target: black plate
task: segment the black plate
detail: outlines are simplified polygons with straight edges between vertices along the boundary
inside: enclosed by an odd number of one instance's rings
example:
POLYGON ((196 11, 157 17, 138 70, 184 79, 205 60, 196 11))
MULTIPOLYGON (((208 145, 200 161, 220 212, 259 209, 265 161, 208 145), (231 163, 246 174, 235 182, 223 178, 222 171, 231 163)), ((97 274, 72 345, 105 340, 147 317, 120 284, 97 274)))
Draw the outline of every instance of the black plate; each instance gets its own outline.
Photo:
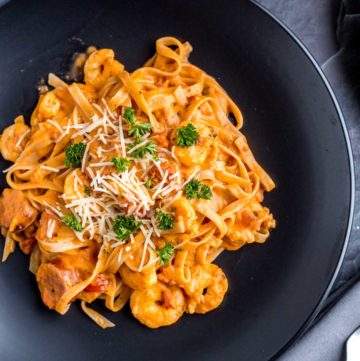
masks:
POLYGON ((190 60, 216 77, 242 109, 245 119, 244 131, 257 157, 278 183, 278 189, 265 197, 278 221, 278 226, 266 244, 248 246, 237 252, 223 254, 219 262, 229 277, 230 287, 227 297, 220 308, 207 315, 185 316, 174 326, 157 330, 146 329, 131 317, 129 310, 115 314, 104 313, 117 323, 116 328, 103 331, 84 316, 75 304, 64 317, 48 311, 41 304, 34 278, 28 271, 28 258, 18 252, 0 270, 0 356, 2 360, 173 360, 267 360, 276 355, 302 332, 318 310, 334 279, 344 252, 352 211, 353 182, 352 163, 346 129, 334 97, 318 67, 300 43, 274 19, 256 5, 245 1, 191 1, 160 1, 108 2, 103 0, 90 2, 74 1, 72 6, 63 1, 13 1, 0 9, 0 110, 1 128, 11 123, 15 115, 24 112, 27 117, 36 99, 36 83, 50 71, 62 74, 70 55, 82 45, 72 37, 80 38, 86 44, 114 48, 119 59, 131 70, 141 65, 154 51, 154 40, 160 36, 173 35, 190 41, 195 48, 190 60))

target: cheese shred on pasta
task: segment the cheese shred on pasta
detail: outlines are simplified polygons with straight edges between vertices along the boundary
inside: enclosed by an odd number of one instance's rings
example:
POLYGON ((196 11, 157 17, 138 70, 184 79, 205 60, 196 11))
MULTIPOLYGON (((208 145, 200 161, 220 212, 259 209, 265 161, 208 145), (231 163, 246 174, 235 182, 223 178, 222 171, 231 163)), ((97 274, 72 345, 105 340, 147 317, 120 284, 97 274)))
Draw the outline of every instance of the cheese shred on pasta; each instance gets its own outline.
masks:
POLYGON ((0 199, 0 223, 5 242, 3 261, 14 251, 17 243, 23 252, 30 255, 30 270, 35 274, 44 305, 62 314, 66 313, 72 302, 79 299, 84 312, 102 328, 113 327, 113 323, 87 305, 98 299, 102 299, 108 309, 117 313, 129 300, 132 313, 141 322, 151 328, 169 325, 177 321, 184 313, 205 313, 219 307, 229 286, 224 271, 213 263, 224 250, 236 250, 249 243, 263 243, 276 223, 268 208, 262 205, 264 191, 271 191, 276 185, 255 159, 241 130, 243 119, 239 109, 216 80, 188 61, 192 46, 171 36, 156 40, 156 54, 141 67, 130 74, 116 58, 112 49, 91 50, 83 67, 84 83, 67 84, 54 74, 49 75, 48 84, 53 89, 40 96, 28 126, 21 115, 1 135, 0 150, 4 158, 14 163, 5 172, 8 185, 0 199))

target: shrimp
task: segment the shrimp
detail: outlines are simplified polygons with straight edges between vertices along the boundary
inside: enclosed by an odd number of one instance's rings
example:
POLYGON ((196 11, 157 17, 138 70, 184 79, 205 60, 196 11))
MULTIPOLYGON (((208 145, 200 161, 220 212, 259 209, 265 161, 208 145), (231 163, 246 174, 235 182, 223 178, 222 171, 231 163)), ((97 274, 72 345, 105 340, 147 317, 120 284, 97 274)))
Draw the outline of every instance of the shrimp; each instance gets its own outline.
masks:
POLYGON ((94 87, 88 84, 76 83, 76 84, 80 89, 82 93, 87 99, 90 103, 94 103, 97 98, 96 91, 94 87))
POLYGON ((87 60, 84 67, 84 73, 85 83, 94 87, 98 89, 102 87, 107 80, 113 75, 117 74, 123 70, 123 65, 114 59, 115 53, 110 49, 100 49, 92 53, 87 60))
POLYGON ((185 232, 192 233, 196 233, 198 229, 197 218, 196 214, 194 209, 188 200, 184 197, 180 197, 174 202, 172 206, 175 212, 175 223, 182 226, 183 230, 182 232, 187 233, 185 232))
POLYGON ((167 286, 159 282, 151 287, 143 290, 134 290, 130 297, 130 306, 133 316, 149 328, 156 328, 173 324, 182 316, 185 310, 185 298, 181 289, 175 286, 167 286))
POLYGON ((39 102, 38 111, 38 117, 42 119, 45 119, 50 118, 56 115, 60 110, 61 106, 61 102, 60 100, 53 91, 51 91, 42 96, 39 102))
POLYGON ((87 196, 85 192, 86 182, 85 176, 81 173, 80 169, 75 169, 70 173, 66 176, 64 186, 64 197, 65 203, 70 203, 74 200, 77 200, 82 198, 86 198, 87 196))
POLYGON ((238 249, 247 243, 253 243, 258 241, 257 236, 258 232, 262 232, 267 233, 269 229, 275 228, 275 222, 268 208, 264 207, 258 202, 253 202, 250 206, 243 209, 237 213, 234 220, 227 220, 228 226, 228 231, 224 240, 224 247, 228 250, 236 250, 238 249))
POLYGON ((129 287, 136 290, 142 290, 150 287, 157 283, 157 279, 155 266, 151 267, 151 268, 141 272, 137 272, 132 270, 125 264, 120 267, 119 272, 124 283, 129 287))
POLYGON ((203 165, 208 160, 216 160, 218 151, 213 138, 211 132, 209 128, 201 124, 197 124, 196 129, 199 134, 199 138, 195 144, 189 147, 181 147, 176 145, 177 133, 178 132, 174 131, 171 138, 172 143, 175 144, 174 153, 179 162, 188 167, 192 167, 198 165, 203 165))
POLYGON ((191 269, 192 276, 192 280, 184 289, 189 297, 187 308, 187 312, 191 314, 196 313, 204 314, 218 307, 221 303, 228 288, 228 282, 226 277, 221 268, 213 264, 208 264, 206 265, 196 265, 191 269))
POLYGON ((0 146, 0 150, 2 155, 5 159, 10 161, 15 162, 23 150, 30 137, 30 128, 25 124, 22 116, 20 116, 15 119, 14 124, 6 128, 3 132, 1 136, 0 146))

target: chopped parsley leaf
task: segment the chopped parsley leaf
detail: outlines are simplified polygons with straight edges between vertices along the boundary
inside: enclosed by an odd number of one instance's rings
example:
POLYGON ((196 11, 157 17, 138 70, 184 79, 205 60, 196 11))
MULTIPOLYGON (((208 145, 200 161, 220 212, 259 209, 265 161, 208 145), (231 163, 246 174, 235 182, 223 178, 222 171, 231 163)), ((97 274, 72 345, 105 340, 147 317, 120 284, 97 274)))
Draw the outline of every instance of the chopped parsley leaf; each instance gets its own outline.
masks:
POLYGON ((194 126, 190 123, 184 127, 177 130, 177 137, 176 142, 178 146, 183 147, 187 147, 191 146, 195 144, 199 137, 199 134, 194 126))
POLYGON ((158 210, 155 212, 155 216, 157 223, 157 225, 160 230, 168 230, 172 228, 174 224, 174 219, 172 215, 168 213, 164 212, 160 210, 158 210))
POLYGON ((166 242, 165 246, 157 250, 156 251, 156 252, 160 258, 160 266, 162 266, 168 263, 174 253, 174 247, 168 242, 166 242))
POLYGON ((146 188, 150 188, 152 184, 152 179, 150 178, 148 178, 146 182, 144 184, 146 188))
POLYGON ((195 178, 193 178, 190 182, 186 184, 184 188, 185 190, 186 197, 189 199, 203 199, 210 200, 212 196, 212 192, 210 187, 207 185, 199 181, 195 178))
POLYGON ((133 125, 132 125, 128 132, 129 136, 131 136, 137 139, 140 138, 151 131, 152 127, 153 126, 149 123, 138 123, 133 125))
POLYGON ((63 217, 62 216, 62 221, 63 221, 65 225, 73 229, 74 230, 79 232, 83 230, 83 228, 81 224, 77 218, 76 219, 75 215, 71 214, 72 215, 67 215, 63 217))
POLYGON ((116 169, 120 172, 125 172, 126 170, 130 165, 130 160, 123 158, 119 157, 115 157, 111 159, 111 161, 116 169))
POLYGON ((69 145, 65 150, 65 165, 68 167, 77 168, 81 167, 82 159, 85 152, 86 146, 84 143, 74 143, 76 144, 69 145))
POLYGON ((138 221, 137 222, 133 216, 117 216, 113 224, 113 229, 118 239, 124 241, 134 232, 139 229, 139 228, 142 224, 142 222, 138 221))
POLYGON ((128 145, 128 150, 131 154, 132 157, 137 158, 143 158, 147 154, 153 155, 155 154, 157 150, 157 146, 155 142, 154 141, 150 141, 140 147, 139 147, 132 151, 132 147, 133 148, 139 144, 140 144, 140 141, 136 141, 128 145))
POLYGON ((130 125, 134 125, 136 121, 136 118, 134 109, 130 107, 126 108, 124 113, 124 117, 130 125))

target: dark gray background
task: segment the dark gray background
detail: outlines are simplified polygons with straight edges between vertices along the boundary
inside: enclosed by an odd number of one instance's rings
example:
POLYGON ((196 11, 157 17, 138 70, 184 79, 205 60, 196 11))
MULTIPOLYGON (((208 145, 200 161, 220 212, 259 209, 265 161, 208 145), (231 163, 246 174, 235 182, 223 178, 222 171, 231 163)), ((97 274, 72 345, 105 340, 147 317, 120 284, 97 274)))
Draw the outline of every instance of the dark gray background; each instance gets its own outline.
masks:
POLYGON ((340 291, 355 279, 357 279, 360 272, 360 187, 359 179, 360 173, 360 35, 360 0, 257 0, 296 34, 309 50, 319 64, 330 83, 340 104, 348 129, 352 145, 355 167, 356 187, 354 220, 350 240, 342 268, 333 289, 340 291))

